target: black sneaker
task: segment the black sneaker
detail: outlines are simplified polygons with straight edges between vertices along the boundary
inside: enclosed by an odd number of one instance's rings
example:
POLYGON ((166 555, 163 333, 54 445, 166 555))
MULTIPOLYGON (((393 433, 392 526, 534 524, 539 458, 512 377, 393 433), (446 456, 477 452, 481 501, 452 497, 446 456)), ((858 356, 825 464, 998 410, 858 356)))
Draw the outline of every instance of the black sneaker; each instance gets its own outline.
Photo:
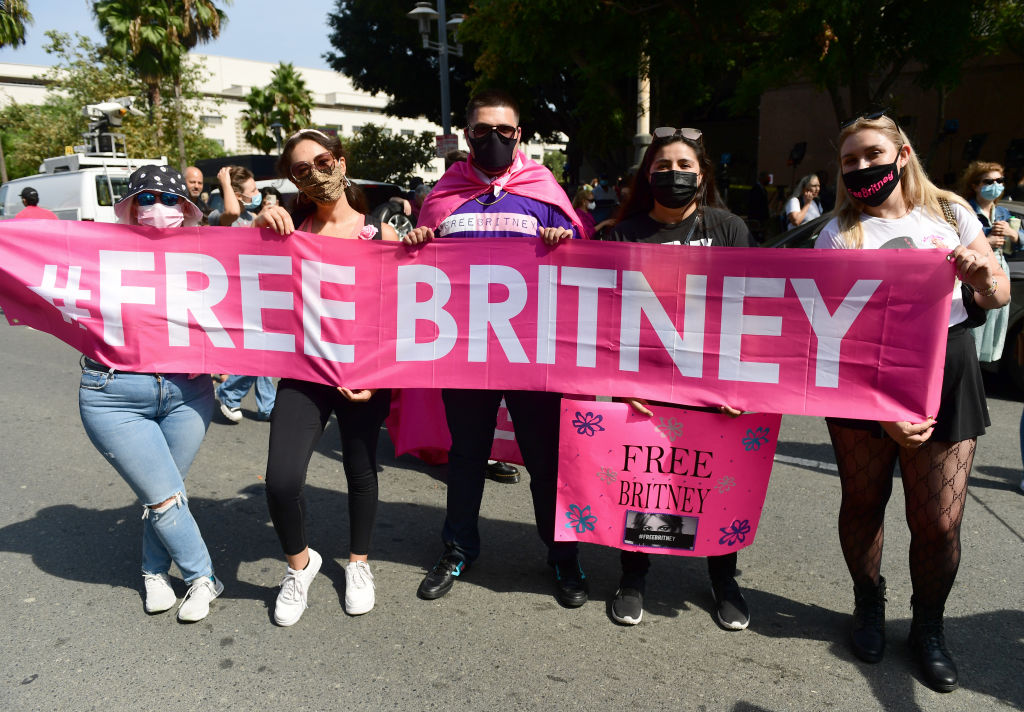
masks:
POLYGON ((418 589, 418 594, 422 599, 431 600, 444 596, 451 588, 456 578, 462 574, 468 566, 464 558, 452 550, 447 550, 423 579, 418 589))
POLYGON ((730 578, 718 581, 712 581, 712 592, 716 603, 715 619, 719 626, 726 630, 735 631, 746 629, 750 622, 749 610, 737 583, 734 578, 730 578))
POLYGON ((885 601, 886 586, 884 577, 879 576, 879 584, 854 585, 855 606, 851 631, 851 647, 856 656, 864 662, 877 663, 882 659, 885 647, 885 601))
POLYGON ((636 625, 640 623, 643 615, 643 591, 637 588, 625 587, 619 587, 611 604, 611 617, 617 622, 624 625, 636 625))
POLYGON ((582 606, 588 599, 589 585, 577 558, 569 561, 549 564, 554 568, 557 588, 556 598, 564 607, 573 608, 582 606))
POLYGON ((515 484, 520 481, 520 477, 518 468, 511 464, 499 461, 489 461, 485 467, 485 473, 487 478, 496 482, 510 484, 515 484))
POLYGON ((932 689, 938 692, 952 692, 958 685, 958 673, 957 668, 945 643, 942 617, 921 622, 913 621, 908 642, 919 665, 926 683, 932 689))

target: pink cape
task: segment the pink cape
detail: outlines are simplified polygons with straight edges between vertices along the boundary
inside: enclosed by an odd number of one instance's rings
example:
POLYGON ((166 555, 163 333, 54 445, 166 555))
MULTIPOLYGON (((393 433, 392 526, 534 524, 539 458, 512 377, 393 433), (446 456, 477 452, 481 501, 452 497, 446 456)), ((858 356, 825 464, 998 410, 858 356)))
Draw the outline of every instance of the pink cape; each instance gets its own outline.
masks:
MULTIPOLYGON (((447 170, 426 198, 419 215, 418 226, 437 229, 441 222, 466 202, 480 196, 491 187, 491 183, 483 182, 468 159, 455 164, 447 170)), ((514 172, 502 186, 507 192, 523 197, 534 199, 559 208, 571 221, 581 239, 586 237, 586 232, 583 224, 573 208, 568 197, 558 184, 549 170, 519 151, 517 157, 523 167, 514 172)))

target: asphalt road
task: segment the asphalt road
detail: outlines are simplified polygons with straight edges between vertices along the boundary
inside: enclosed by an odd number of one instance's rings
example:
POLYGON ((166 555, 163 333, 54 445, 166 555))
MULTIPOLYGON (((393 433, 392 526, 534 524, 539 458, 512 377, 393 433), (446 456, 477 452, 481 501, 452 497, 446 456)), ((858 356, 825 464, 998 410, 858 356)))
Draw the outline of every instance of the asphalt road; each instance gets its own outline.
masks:
POLYGON ((347 538, 346 490, 333 423, 309 467, 310 542, 324 555, 324 569, 311 588, 311 606, 297 626, 275 628, 269 612, 285 568, 262 493, 268 426, 249 417, 236 426, 217 416, 189 476, 189 497, 226 589, 206 621, 179 625, 171 613, 149 617, 142 610, 139 567, 140 510, 129 489, 87 441, 77 412, 77 353, 46 334, 2 324, 0 328, 0 603, 0 710, 536 710, 614 710, 654 708, 688 710, 1018 710, 1024 708, 1024 506, 1018 436, 1021 402, 995 396, 989 401, 994 425, 979 447, 966 510, 961 571, 947 608, 947 637, 961 671, 961 689, 944 696, 925 688, 908 656, 909 600, 908 539, 899 484, 888 510, 883 572, 889 584, 889 647, 882 665, 856 662, 845 643, 853 593, 834 530, 840 490, 822 420, 786 416, 757 542, 740 553, 741 583, 753 614, 749 630, 728 634, 714 625, 705 562, 681 557, 657 557, 649 579, 643 623, 621 628, 607 616, 618 575, 617 551, 594 546, 582 548, 593 600, 578 610, 558 606, 534 527, 527 485, 487 484, 482 514, 484 555, 446 597, 429 603, 415 598, 416 586, 439 552, 445 493, 444 470, 394 456, 389 439, 381 438, 381 499, 372 559, 378 605, 369 615, 348 618, 342 609, 347 538))

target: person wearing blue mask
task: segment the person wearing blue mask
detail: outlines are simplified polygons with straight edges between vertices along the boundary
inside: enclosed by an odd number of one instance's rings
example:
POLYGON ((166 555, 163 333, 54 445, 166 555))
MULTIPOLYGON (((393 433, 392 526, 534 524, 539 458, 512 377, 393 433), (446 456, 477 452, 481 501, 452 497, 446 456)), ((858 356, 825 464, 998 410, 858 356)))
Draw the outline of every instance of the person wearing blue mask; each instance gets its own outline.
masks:
MULTIPOLYGON (((1004 258, 1022 250, 1022 236, 1019 228, 1019 221, 1012 223, 1013 218, 1005 207, 998 204, 1004 190, 1004 173, 1001 164, 984 161, 973 161, 964 172, 959 183, 959 192, 969 203, 980 223, 1000 267, 1009 274, 1009 268, 1004 258)), ((999 361, 1002 355, 1009 322, 1009 305, 987 311, 984 324, 971 330, 975 342, 978 359, 983 362, 999 361)))
MULTIPOLYGON (((249 227, 260 227, 274 223, 273 214, 278 210, 284 210, 278 206, 261 212, 262 194, 257 187, 252 172, 241 166, 224 166, 218 171, 217 176, 223 200, 223 209, 214 209, 209 213, 208 224, 214 226, 249 227)), ((264 376, 238 375, 216 375, 215 379, 221 381, 217 394, 222 415, 232 423, 239 423, 243 418, 240 401, 255 386, 257 409, 256 420, 269 421, 276 397, 276 392, 272 378, 264 376)))
POLYGON ((1010 225, 1011 215, 1007 209, 999 204, 1004 192, 1005 178, 1003 168, 998 162, 974 161, 967 168, 961 178, 959 192, 971 205, 994 252, 1009 255, 1024 249, 1024 233, 1018 225, 1016 230, 1010 225))

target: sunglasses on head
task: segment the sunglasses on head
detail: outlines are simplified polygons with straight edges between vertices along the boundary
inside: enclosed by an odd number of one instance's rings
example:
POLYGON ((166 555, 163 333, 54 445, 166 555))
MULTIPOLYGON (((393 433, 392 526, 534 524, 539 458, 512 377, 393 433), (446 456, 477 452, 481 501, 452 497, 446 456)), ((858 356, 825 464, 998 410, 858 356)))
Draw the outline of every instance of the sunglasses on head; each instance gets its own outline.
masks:
POLYGON ((657 127, 652 132, 653 139, 663 139, 678 136, 688 140, 697 141, 702 138, 702 131, 692 128, 657 127))
POLYGON ((1004 184, 1004 178, 1000 177, 992 179, 993 178, 982 179, 980 182, 985 185, 992 185, 993 183, 997 183, 1001 185, 1004 184))
POLYGON ((887 110, 877 110, 879 111, 865 112, 857 115, 840 124, 840 132, 860 120, 877 120, 883 118, 888 118, 898 129, 898 123, 892 117, 887 115, 887 110))
POLYGON ((171 193, 159 193, 148 191, 137 193, 136 198, 137 204, 141 206, 151 206, 155 204, 158 198, 163 205, 168 206, 174 206, 178 204, 181 197, 171 193))
POLYGON ((291 176, 296 180, 302 180, 309 176, 314 167, 319 172, 324 173, 328 173, 332 171, 336 164, 336 158, 330 151, 326 151, 314 157, 312 162, 301 161, 293 163, 289 170, 291 176))
POLYGON ((508 125, 491 125, 480 123, 473 126, 468 129, 470 135, 474 138, 482 138, 495 131, 504 138, 509 139, 514 138, 517 127, 508 125))

